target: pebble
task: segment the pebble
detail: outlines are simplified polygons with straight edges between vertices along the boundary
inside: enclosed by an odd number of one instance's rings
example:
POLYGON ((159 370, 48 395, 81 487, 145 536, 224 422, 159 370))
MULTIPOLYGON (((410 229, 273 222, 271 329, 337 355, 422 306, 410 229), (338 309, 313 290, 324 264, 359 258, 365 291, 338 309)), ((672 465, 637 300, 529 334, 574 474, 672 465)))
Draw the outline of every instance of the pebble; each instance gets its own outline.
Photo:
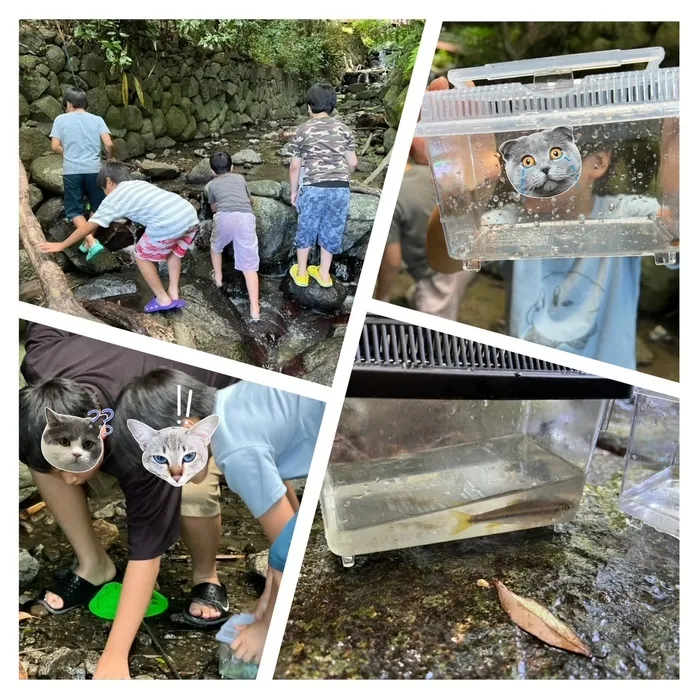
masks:
POLYGON ((150 160, 155 160, 156 158, 156 154, 154 153, 147 153, 145 157, 150 160))
MULTIPOLYGON (((197 149, 193 151, 194 155, 201 157, 206 157, 207 153, 204 149, 197 149)), ((177 152, 180 153, 180 151, 177 152)))
POLYGON ((486 589, 490 588, 490 585, 484 578, 477 580, 476 585, 482 588, 486 589))
POLYGON ((162 152, 163 157, 167 157, 171 154, 171 150, 169 149, 164 149, 163 154, 162 152))

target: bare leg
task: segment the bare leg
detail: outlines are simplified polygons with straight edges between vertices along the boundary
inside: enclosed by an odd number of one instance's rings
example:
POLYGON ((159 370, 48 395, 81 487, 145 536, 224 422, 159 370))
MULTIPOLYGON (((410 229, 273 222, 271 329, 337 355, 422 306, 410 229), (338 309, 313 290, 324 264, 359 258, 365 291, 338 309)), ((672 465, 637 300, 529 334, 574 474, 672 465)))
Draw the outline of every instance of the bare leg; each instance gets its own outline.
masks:
MULTIPOLYGON (((217 515, 212 517, 197 517, 185 516, 181 517, 181 535, 193 561, 193 585, 205 582, 220 584, 216 567, 216 558, 221 536, 221 516, 217 515)), ((220 617, 220 612, 212 607, 192 602, 189 612, 195 617, 201 617, 205 619, 212 619, 220 617)))
POLYGON ((333 254, 327 251, 321 246, 321 262, 319 268, 321 279, 325 282, 330 281, 330 269, 333 258, 333 254))
POLYGON ((171 299, 166 292, 158 273, 158 269, 155 263, 135 257, 137 266, 141 274, 148 285, 153 292, 158 302, 162 306, 167 306, 171 304, 171 299))
POLYGON ((301 249, 297 249, 298 276, 303 277, 307 274, 307 265, 310 248, 305 248, 301 249))
POLYGON ((212 248, 211 253, 211 260, 214 273, 214 280, 217 286, 221 286, 223 280, 222 263, 222 254, 215 252, 212 248))
POLYGON ((181 269, 181 259, 173 253, 171 253, 168 258, 167 262, 169 278, 168 296, 174 301, 179 299, 179 284, 181 269))
MULTIPOLYGON (((32 471, 32 475, 44 501, 64 533, 74 551, 78 561, 75 573, 92 584, 99 585, 113 579, 116 572, 115 567, 94 531, 85 493, 83 487, 67 485, 62 479, 50 474, 32 471)), ((52 593, 46 593, 45 600, 52 607, 60 610, 63 606, 62 598, 52 593)))
POLYGON ((250 301, 250 313, 252 318, 259 318, 260 314, 259 297, 259 288, 258 275, 256 271, 243 272, 246 282, 246 284, 250 301))
POLYGON ((266 579, 265 589, 256 606, 254 613, 256 619, 263 620, 269 604, 273 580, 272 575, 272 569, 268 568, 266 579))

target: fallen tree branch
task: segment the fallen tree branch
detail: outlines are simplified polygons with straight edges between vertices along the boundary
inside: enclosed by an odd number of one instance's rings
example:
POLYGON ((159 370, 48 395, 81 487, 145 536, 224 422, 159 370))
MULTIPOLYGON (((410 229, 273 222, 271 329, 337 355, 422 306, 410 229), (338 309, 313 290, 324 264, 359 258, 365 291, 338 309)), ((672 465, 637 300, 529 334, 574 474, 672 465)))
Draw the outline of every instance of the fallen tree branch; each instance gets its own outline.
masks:
POLYGON ((75 316, 95 320, 74 297, 63 272, 52 255, 44 254, 39 248, 39 244, 47 242, 42 229, 31 208, 29 194, 29 183, 24 166, 20 160, 19 165, 19 209, 20 219, 19 229, 20 239, 30 262, 40 281, 45 301, 48 308, 75 316))
POLYGON ((364 156, 367 151, 374 136, 374 132, 371 132, 368 137, 359 154, 360 156, 364 156))
POLYGON ((393 149, 391 149, 384 158, 380 164, 369 176, 363 183, 365 185, 369 185, 372 181, 376 179, 381 172, 386 168, 390 160, 391 154, 393 149))
POLYGON ((173 329, 153 317, 133 310, 111 301, 105 300, 83 301, 84 308, 94 316, 114 326, 139 334, 173 343, 176 341, 173 329))

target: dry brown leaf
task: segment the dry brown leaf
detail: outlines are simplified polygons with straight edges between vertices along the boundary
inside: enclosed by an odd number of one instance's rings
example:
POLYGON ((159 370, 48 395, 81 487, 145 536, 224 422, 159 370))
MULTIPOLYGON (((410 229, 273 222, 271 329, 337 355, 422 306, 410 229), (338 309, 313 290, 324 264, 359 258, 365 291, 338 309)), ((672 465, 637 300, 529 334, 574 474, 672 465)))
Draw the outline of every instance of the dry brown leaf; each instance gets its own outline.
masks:
POLYGON ((532 599, 520 597, 506 588, 498 579, 494 580, 502 607, 516 625, 549 645, 592 658, 591 652, 569 627, 559 620, 543 606, 532 599))
POLYGON ((28 675, 21 661, 19 661, 19 680, 28 680, 28 675))
POLYGON ((25 620, 28 619, 38 619, 37 617, 28 613, 23 611, 19 611, 19 621, 25 620))
POLYGON ((490 584, 484 579, 478 579, 476 583, 477 586, 483 588, 487 589, 490 588, 490 584))
POLYGON ((25 509, 20 512, 20 518, 24 520, 29 518, 39 512, 46 507, 46 503, 42 501, 25 509))

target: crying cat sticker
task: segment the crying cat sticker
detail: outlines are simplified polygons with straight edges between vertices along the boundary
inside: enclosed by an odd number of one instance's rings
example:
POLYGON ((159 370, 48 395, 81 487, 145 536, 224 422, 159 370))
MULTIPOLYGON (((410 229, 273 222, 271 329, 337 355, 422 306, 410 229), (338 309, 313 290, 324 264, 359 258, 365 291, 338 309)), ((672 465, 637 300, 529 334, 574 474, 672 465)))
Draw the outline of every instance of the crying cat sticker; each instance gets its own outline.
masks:
POLYGON ((206 466, 209 458, 208 447, 212 436, 219 424, 219 416, 211 415, 193 424, 189 417, 193 392, 189 391, 185 417, 181 419, 181 388, 178 384, 177 399, 177 426, 157 430, 140 421, 132 419, 127 419, 127 427, 143 452, 142 464, 148 471, 175 487, 182 487, 206 466))
POLYGON ((83 417, 61 414, 54 411, 50 407, 45 407, 46 425, 41 437, 41 448, 42 454, 48 463, 59 470, 76 473, 89 472, 100 463, 104 455, 104 438, 113 431, 109 424, 115 414, 110 408, 89 410, 87 417, 83 417))
POLYGON ((526 135, 513 140, 506 141, 498 148, 504 160, 507 177, 514 188, 521 195, 531 198, 547 198, 557 196, 570 190, 579 180, 582 161, 580 153, 574 141, 573 131, 571 127, 562 126, 548 130, 526 135))

